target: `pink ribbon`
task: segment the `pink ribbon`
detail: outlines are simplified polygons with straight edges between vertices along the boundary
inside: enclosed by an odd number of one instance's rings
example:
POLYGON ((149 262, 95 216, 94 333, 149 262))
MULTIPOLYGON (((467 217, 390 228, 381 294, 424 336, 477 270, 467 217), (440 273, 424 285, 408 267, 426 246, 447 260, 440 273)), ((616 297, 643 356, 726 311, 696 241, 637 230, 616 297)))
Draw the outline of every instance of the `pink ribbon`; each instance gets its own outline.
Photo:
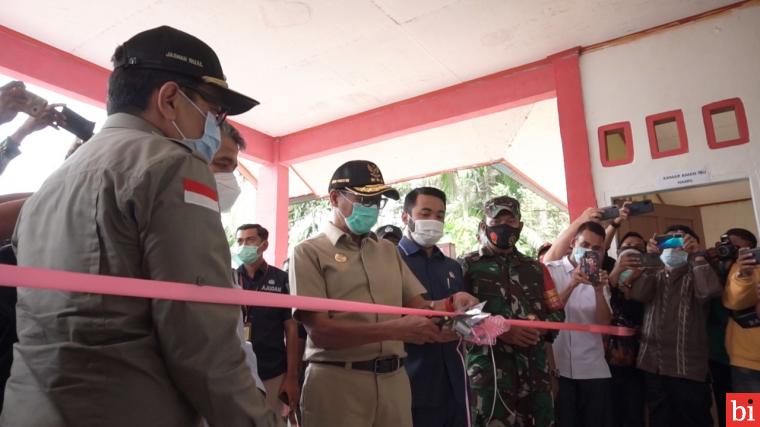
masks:
MULTIPOLYGON (((289 295, 210 286, 205 286, 162 281, 120 277, 4 265, 0 265, 0 286, 42 289, 58 291, 91 293, 108 295, 220 304, 288 308, 293 308, 310 311, 331 311, 402 315, 410 315, 450 317, 458 313, 400 307, 341 300, 289 295)), ((612 326, 511 319, 506 319, 510 325, 542 329, 567 330, 581 331, 611 335, 634 335, 634 329, 612 326)))

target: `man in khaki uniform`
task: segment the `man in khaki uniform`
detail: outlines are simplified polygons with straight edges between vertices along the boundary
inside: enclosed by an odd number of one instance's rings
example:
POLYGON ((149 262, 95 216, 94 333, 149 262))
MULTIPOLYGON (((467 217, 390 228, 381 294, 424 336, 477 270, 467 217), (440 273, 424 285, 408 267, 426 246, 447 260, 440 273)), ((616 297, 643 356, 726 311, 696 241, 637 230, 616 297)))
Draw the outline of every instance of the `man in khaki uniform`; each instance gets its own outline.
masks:
MULTIPOLYGON (((231 287, 229 251, 220 220, 215 183, 208 164, 219 145, 219 125, 227 114, 239 114, 255 106, 257 101, 228 90, 216 53, 199 39, 169 27, 161 27, 138 34, 117 48, 113 58, 115 68, 109 79, 108 118, 102 130, 54 172, 24 206, 13 238, 19 265, 88 273, 231 287)), ((14 361, 0 423, 1 427, 118 426, 198 426, 202 417, 212 426, 274 426, 276 417, 266 410, 262 393, 257 390, 235 330, 240 317, 240 307, 89 294, 19 289, 17 311, 19 343, 14 346, 14 361)))
MULTIPOLYGON (((457 339, 451 331, 441 331, 431 320, 424 317, 340 312, 319 313, 297 310, 293 316, 303 323, 309 333, 304 358, 310 362, 302 392, 301 404, 304 427, 411 426, 411 394, 408 376, 403 368, 405 359, 404 342, 420 344, 457 339)), ((329 187, 334 216, 322 233, 297 245, 291 258, 290 271, 291 294, 417 308, 432 308, 438 310, 452 310, 466 307, 478 302, 475 298, 462 292, 440 301, 426 301, 422 296, 426 291, 403 261, 394 245, 370 232, 387 197, 398 199, 398 192, 384 183, 380 170, 375 164, 367 161, 349 161, 335 171, 329 187)))

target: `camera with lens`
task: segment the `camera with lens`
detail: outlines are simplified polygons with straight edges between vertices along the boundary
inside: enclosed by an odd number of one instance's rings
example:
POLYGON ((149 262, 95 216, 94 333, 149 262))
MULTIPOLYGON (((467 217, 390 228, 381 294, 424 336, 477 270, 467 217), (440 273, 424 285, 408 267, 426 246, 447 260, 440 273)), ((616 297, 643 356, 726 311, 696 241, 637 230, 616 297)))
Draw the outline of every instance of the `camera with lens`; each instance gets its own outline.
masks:
POLYGON ((71 133, 84 142, 87 142, 93 135, 95 124, 94 122, 89 121, 80 115, 65 106, 63 106, 61 113, 64 118, 63 123, 59 123, 59 126, 71 133))
POLYGON ((720 242, 716 244, 715 248, 718 258, 722 260, 729 260, 736 259, 738 253, 738 249, 735 245, 731 243, 729 236, 727 234, 723 234, 720 238, 720 242))

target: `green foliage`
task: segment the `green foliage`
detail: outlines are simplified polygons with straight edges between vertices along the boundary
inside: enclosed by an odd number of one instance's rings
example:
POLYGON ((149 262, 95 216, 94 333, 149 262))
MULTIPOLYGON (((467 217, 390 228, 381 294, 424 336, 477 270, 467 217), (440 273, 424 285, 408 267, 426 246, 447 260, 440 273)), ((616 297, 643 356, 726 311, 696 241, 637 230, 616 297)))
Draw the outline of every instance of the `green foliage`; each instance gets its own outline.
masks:
MULTIPOLYGON (((393 224, 402 227, 401 215, 403 207, 403 195, 412 189, 421 186, 437 187, 445 192, 448 198, 444 241, 455 243, 457 254, 463 254, 477 249, 478 245, 477 237, 478 227, 484 216, 482 208, 485 201, 495 196, 508 195, 520 201, 524 227, 517 245, 520 251, 529 256, 535 256, 537 247, 547 241, 551 242, 568 224, 568 215, 507 175, 490 166, 485 166, 438 175, 394 185, 402 195, 402 199, 396 202, 390 200, 381 213, 378 225, 393 224)), ((289 242, 291 246, 317 233, 320 225, 332 218, 332 213, 327 199, 321 199, 291 204, 289 211, 289 242)))
POLYGON ((320 225, 325 221, 330 219, 331 210, 328 199, 319 199, 289 204, 289 248, 300 242, 318 233, 320 225))

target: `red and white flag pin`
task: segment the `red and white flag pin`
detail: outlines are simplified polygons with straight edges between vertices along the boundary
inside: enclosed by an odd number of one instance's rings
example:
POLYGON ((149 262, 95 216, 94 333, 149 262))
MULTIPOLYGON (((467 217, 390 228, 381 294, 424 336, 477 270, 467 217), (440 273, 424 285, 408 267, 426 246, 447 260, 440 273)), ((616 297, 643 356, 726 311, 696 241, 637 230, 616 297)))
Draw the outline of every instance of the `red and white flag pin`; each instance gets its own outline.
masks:
POLYGON ((184 192, 184 201, 187 203, 193 204, 207 208, 219 213, 218 195, 215 190, 199 182, 186 178, 183 180, 184 192))

